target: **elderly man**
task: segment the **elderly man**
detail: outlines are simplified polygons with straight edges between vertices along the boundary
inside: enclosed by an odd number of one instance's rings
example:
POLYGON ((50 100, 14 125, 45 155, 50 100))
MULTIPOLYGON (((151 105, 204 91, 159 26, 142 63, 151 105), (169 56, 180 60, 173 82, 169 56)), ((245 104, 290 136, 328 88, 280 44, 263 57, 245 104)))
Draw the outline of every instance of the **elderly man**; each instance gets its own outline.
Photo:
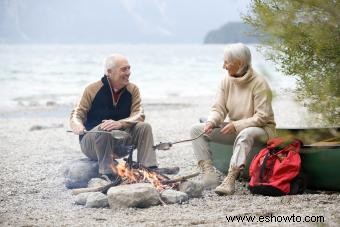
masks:
POLYGON ((216 98, 215 102, 211 109, 207 122, 204 124, 195 125, 192 129, 191 136, 195 137, 203 132, 207 133, 205 137, 201 137, 193 142, 193 147, 199 166, 203 172, 203 183, 206 188, 215 188, 215 192, 220 195, 229 195, 234 193, 235 189, 235 180, 245 165, 247 156, 252 148, 255 139, 262 137, 268 139, 274 136, 275 132, 275 126, 274 115, 271 103, 271 90, 265 79, 252 68, 251 63, 251 54, 249 48, 242 43, 233 44, 227 45, 224 52, 224 62, 223 67, 228 72, 225 78, 221 81, 216 98), (224 143, 233 143, 233 154, 231 158, 228 174, 222 184, 216 187, 219 183, 218 175, 215 173, 210 153, 208 147, 208 141, 216 141, 224 143), (223 123, 226 117, 228 122, 223 123))
POLYGON ((82 93, 80 100, 73 110, 70 117, 70 125, 73 132, 79 136, 80 140, 80 146, 83 153, 92 160, 97 160, 99 164, 99 174, 105 175, 113 181, 117 179, 116 173, 112 169, 116 163, 115 159, 120 158, 125 145, 133 144, 138 149, 137 161, 144 166, 152 168, 157 168, 156 152, 153 148, 153 139, 152 128, 148 123, 144 123, 145 116, 141 104, 141 99, 139 90, 137 86, 129 82, 130 74, 130 66, 126 57, 118 54, 114 54, 106 58, 104 67, 105 69, 105 75, 99 80, 88 85, 82 93), (84 133, 87 131, 101 131, 111 132, 109 133, 84 133))

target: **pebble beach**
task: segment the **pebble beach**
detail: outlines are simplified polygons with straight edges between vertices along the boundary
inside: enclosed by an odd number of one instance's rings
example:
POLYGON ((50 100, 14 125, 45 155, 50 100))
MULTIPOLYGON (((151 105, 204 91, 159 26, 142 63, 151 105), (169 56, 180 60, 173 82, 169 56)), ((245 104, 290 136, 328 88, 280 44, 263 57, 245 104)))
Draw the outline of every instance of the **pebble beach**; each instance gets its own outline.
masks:
MULTIPOLYGON (((74 203, 74 197, 64 184, 63 172, 68 164, 73 161, 84 157, 80 150, 77 137, 68 132, 68 117, 72 107, 68 105, 60 106, 22 108, 14 111, 0 112, 0 164, 1 168, 0 177, 0 226, 228 226, 276 226, 280 225, 305 226, 340 226, 340 192, 318 191, 309 191, 301 195, 277 197, 253 196, 247 189, 247 182, 237 182, 237 191, 234 195, 226 197, 220 197, 212 191, 204 191, 202 197, 191 199, 187 202, 180 204, 154 206, 149 208, 132 208, 117 210, 113 210, 109 208, 85 208, 74 203), (230 217, 254 217, 254 220, 230 220, 230 217), (282 217, 295 217, 287 221, 282 217)), ((212 98, 195 98, 160 100, 145 100, 144 105, 146 116, 146 122, 152 124, 155 143, 189 138, 190 127, 198 121, 199 117, 206 116, 212 100, 212 98)), ((198 170, 190 142, 173 146, 169 151, 157 151, 159 167, 167 167, 176 166, 180 167, 179 175, 185 175, 198 170)), ((200 180, 198 175, 194 180, 200 180)))

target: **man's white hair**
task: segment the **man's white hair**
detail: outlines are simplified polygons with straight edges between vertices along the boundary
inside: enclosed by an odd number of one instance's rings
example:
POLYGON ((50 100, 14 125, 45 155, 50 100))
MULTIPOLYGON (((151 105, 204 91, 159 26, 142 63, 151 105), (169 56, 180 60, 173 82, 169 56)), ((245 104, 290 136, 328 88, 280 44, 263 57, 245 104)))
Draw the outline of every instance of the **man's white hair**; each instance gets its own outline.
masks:
POLYGON ((241 62, 241 66, 237 73, 239 74, 243 72, 248 69, 251 65, 251 54, 250 50, 247 46, 242 43, 235 43, 226 45, 224 51, 224 60, 228 61, 229 62, 233 62, 237 60, 238 60, 241 62))
POLYGON ((119 54, 115 53, 117 54, 112 54, 105 59, 104 64, 104 74, 107 75, 108 73, 109 68, 110 70, 114 70, 115 68, 117 59, 122 58, 126 58, 123 55, 119 54))

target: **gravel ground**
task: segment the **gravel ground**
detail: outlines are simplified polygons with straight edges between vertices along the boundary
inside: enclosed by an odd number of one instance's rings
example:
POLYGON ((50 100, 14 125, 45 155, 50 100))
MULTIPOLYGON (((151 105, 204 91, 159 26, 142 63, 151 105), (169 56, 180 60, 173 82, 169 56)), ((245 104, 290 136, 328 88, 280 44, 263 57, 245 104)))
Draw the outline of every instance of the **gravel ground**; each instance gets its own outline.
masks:
MULTIPOLYGON (((276 226, 281 223, 275 221, 296 226, 340 226, 340 192, 320 192, 312 194, 278 197, 253 196, 247 191, 245 182, 237 182, 237 194, 227 197, 220 197, 209 191, 205 191, 203 198, 193 199, 184 204, 157 206, 145 209, 125 209, 119 210, 86 208, 74 204, 74 196, 63 186, 63 171, 68 162, 84 157, 80 151, 77 138, 71 134, 65 132, 68 128, 68 115, 71 107, 51 107, 49 110, 25 109, 20 112, 0 113, 0 164, 1 168, 0 177, 0 226, 92 226, 96 225, 105 226, 188 226, 192 225, 205 226, 223 226, 228 225, 241 226, 245 224, 257 226, 276 226), (227 216, 235 216, 240 215, 244 217, 256 216, 255 221, 239 221, 228 222, 227 216), (324 222, 303 222, 305 218, 315 218, 320 215, 324 218, 324 222), (282 221, 282 217, 295 217, 294 221, 286 222, 282 221), (30 131, 33 126, 42 126, 47 128, 30 131), (265 222, 259 222, 260 216, 266 216, 265 222)), ((206 115, 211 99, 193 99, 188 101, 177 102, 169 100, 165 103, 157 100, 149 100, 145 106, 147 121, 152 124, 156 143, 188 138, 191 125, 196 124, 198 117, 206 115)), ((181 168, 180 174, 187 174, 197 170, 190 142, 176 145, 168 151, 158 151, 158 160, 161 167, 177 165, 181 168)))

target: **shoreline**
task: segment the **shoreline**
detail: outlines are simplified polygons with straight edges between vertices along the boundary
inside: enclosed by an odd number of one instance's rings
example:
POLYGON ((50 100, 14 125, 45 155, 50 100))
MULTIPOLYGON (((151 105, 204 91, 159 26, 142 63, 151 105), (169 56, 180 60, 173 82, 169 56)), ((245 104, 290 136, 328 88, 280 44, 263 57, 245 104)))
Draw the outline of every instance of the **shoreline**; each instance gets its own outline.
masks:
MULTIPOLYGON (((317 128, 340 127, 336 125, 328 125, 324 123, 319 115, 308 111, 307 108, 296 102, 293 96, 288 95, 279 99, 275 98, 273 101, 273 109, 277 128, 317 128)), ((183 109, 193 113, 199 111, 202 115, 196 118, 197 121, 201 117, 207 117, 210 108, 214 101, 214 96, 190 96, 185 97, 175 97, 147 99, 143 99, 142 103, 147 119, 149 119, 148 112, 157 111, 183 109)), ((65 104, 52 103, 44 105, 22 106, 19 105, 8 108, 0 107, 0 119, 21 118, 47 118, 51 117, 60 118, 68 118, 73 108, 74 104, 65 104)))
MULTIPOLYGON (((50 104, 47 103, 46 105, 42 105, 22 106, 18 105, 9 107, 0 107, 0 118, 18 118, 27 117, 31 118, 40 117, 44 118, 47 117, 59 117, 61 118, 69 115, 73 108, 74 104, 60 104, 56 103, 50 104)), ((150 110, 163 109, 189 108, 197 105, 209 107, 213 101, 213 97, 199 96, 197 97, 172 97, 156 99, 142 99, 143 107, 146 112, 150 110)))

